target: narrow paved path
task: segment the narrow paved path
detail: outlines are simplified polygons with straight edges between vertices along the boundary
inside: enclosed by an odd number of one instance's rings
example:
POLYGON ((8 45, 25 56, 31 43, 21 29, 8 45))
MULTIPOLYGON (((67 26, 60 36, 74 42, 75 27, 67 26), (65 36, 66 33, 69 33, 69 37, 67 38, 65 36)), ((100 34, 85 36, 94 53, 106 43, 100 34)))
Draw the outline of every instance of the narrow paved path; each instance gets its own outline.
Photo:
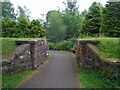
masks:
POLYGON ((80 88, 79 81, 77 78, 76 73, 75 75, 76 70, 75 65, 75 61, 74 63, 75 58, 74 56, 64 52, 50 51, 51 57, 49 63, 44 66, 45 67, 41 67, 37 70, 39 70, 42 72, 34 76, 23 85, 19 88, 80 88))

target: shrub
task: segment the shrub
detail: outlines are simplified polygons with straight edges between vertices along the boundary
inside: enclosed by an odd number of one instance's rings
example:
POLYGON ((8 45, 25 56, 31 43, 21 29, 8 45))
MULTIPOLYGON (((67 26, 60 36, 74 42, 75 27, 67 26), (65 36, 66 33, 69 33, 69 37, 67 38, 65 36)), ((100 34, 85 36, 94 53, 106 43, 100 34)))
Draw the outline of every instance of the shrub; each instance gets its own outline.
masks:
POLYGON ((6 20, 3 19, 2 22, 2 36, 5 37, 21 38, 38 38, 46 36, 45 35, 45 30, 44 30, 42 25, 39 20, 33 20, 30 22, 29 22, 25 19, 22 20, 17 22, 16 21, 6 20))
POLYGON ((72 38, 67 40, 66 40, 59 43, 49 43, 49 49, 52 50, 63 50, 64 51, 72 49, 76 49, 76 45, 75 44, 76 38, 72 38))
POLYGON ((55 50, 56 44, 57 43, 48 43, 50 51, 51 50, 55 50))

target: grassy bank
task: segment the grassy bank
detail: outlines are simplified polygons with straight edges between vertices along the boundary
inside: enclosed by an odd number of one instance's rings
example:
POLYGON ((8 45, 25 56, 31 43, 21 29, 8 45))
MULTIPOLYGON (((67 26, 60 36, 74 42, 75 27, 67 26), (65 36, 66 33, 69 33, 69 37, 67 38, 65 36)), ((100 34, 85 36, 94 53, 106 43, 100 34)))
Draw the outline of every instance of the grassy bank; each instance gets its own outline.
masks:
POLYGON ((83 39, 94 40, 100 40, 100 42, 97 46, 102 53, 103 56, 109 58, 114 58, 112 59, 116 58, 114 59, 120 59, 120 53, 119 55, 120 51, 120 45, 119 47, 120 42, 120 39, 118 38, 85 38, 83 39))
POLYGON ((77 74, 79 75, 81 84, 85 87, 83 88, 120 88, 120 75, 116 74, 118 73, 110 74, 100 71, 93 70, 91 69, 81 68, 77 70, 77 74))
MULTIPOLYGON (((23 71, 23 72, 12 74, 6 73, 2 73, 2 88, 15 88, 16 86, 17 85, 25 79, 32 71, 23 71)), ((14 51, 17 47, 17 45, 15 43, 16 40, 32 40, 36 38, 0 38, 0 43, 2 44, 2 48, 0 48, 0 51, 2 51, 0 54, 2 55, 2 59, 6 59, 11 57, 12 56, 14 51)))
MULTIPOLYGON (((10 58, 13 54, 14 50, 18 47, 17 46, 15 43, 16 40, 33 40, 36 38, 0 38, 0 43, 2 44, 2 48, 0 48, 0 51, 3 51, 1 52, 0 53, 2 55, 2 59, 6 59, 10 58)), ((38 39, 37 37, 36 39, 38 39)))
MULTIPOLYGON (((117 73, 110 73, 112 74, 105 72, 96 70, 83 68, 81 68, 77 71, 77 75, 78 74, 80 78, 80 82, 82 83, 85 88, 120 88, 120 74, 119 70, 117 73)), ((97 46, 104 57, 116 59, 120 59, 120 45, 119 47, 120 39, 118 38, 84 38, 85 40, 89 39, 87 40, 100 40, 100 42, 97 46)))
MULTIPOLYGON (((80 80, 79 80, 83 87, 84 88, 120 88, 120 72, 114 73, 110 73, 103 71, 101 71, 93 69, 83 68, 79 68, 76 73, 77 73, 78 76, 80 80)), ((68 52, 66 52, 72 55, 76 55, 75 54, 68 52)))
POLYGON ((2 76, 2 88, 14 88, 28 76, 32 71, 24 71, 22 72, 13 74, 3 73, 2 76))

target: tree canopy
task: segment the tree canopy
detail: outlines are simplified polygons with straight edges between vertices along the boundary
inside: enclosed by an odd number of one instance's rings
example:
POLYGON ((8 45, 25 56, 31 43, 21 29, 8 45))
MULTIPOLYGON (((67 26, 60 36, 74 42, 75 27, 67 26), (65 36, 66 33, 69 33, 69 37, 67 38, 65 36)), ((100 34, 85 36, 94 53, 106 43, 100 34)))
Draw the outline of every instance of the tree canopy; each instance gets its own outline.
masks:
POLYGON ((84 10, 83 12, 79 12, 79 7, 76 0, 67 0, 64 2, 62 3, 66 6, 65 7, 62 11, 60 10, 52 10, 48 11, 46 16, 46 20, 43 21, 39 19, 33 19, 33 21, 30 17, 30 11, 27 7, 23 6, 25 7, 18 6, 17 12, 16 13, 14 12, 15 10, 12 3, 9 0, 9 2, 6 0, 2 0, 4 1, 0 1, 0 4, 2 4, 1 13, 2 11, 2 17, 0 17, 0 20, 2 24, 2 36, 5 37, 42 37, 46 36, 48 38, 53 42, 59 42, 64 40, 68 40, 71 38, 76 38, 80 36, 99 36, 103 35, 109 37, 119 37, 120 33, 120 2, 108 2, 104 8, 100 3, 96 2, 93 2, 89 9, 90 10, 84 10))
POLYGON ((9 18, 13 20, 17 19, 16 18, 16 16, 14 12, 14 8, 12 3, 10 2, 8 2, 5 0, 1 1, 0 0, 0 4, 3 6, 1 8, 0 6, 0 10, 2 10, 2 18, 7 18, 8 19, 9 18))
POLYGON ((111 37, 119 37, 120 35, 120 2, 108 2, 108 4, 106 4, 106 6, 103 11, 104 15, 104 20, 105 20, 104 24, 105 24, 104 32, 106 36, 111 37))
POLYGON ((62 14, 64 23, 66 26, 66 39, 68 39, 74 37, 78 37, 80 32, 81 17, 79 12, 78 9, 77 3, 75 0, 70 2, 69 1, 65 2, 63 2, 66 7, 65 10, 61 11, 64 12, 62 14))
POLYGON ((88 12, 85 17, 85 22, 83 28, 83 33, 88 34, 86 35, 96 36, 94 35, 99 35, 100 25, 101 21, 100 16, 101 18, 101 14, 100 10, 101 4, 96 2, 94 2, 91 7, 90 7, 88 12))
POLYGON ((47 29, 47 34, 46 34, 49 39, 53 42, 59 42, 63 40, 64 40, 65 36, 66 29, 63 23, 62 16, 60 12, 56 11, 52 11, 48 12, 47 16, 48 14, 47 19, 48 24, 47 29))

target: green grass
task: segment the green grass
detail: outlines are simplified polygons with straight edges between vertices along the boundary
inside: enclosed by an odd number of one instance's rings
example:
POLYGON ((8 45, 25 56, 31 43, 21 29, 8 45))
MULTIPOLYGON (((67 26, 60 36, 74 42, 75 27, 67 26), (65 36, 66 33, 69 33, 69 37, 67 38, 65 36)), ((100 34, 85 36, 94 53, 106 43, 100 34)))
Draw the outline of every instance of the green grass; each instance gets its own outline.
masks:
POLYGON ((7 59, 11 57, 14 51, 17 47, 17 45, 15 45, 15 40, 7 39, 3 39, 2 42, 2 57, 3 59, 7 59))
POLYGON ((2 73, 1 75, 2 72, 0 70, 0 90, 2 89, 2 73))
MULTIPOLYGON (((2 59, 6 59, 11 57, 12 56, 14 51, 17 47, 17 45, 15 43, 16 40, 31 40, 40 39, 38 38, 0 38, 0 44, 2 44, 2 48, 0 48, 0 51, 2 51, 0 54, 2 55, 2 59)), ((2 87, 5 88, 15 88, 16 86, 17 85, 22 81, 24 80, 26 76, 30 74, 32 71, 25 71, 23 72, 22 72, 14 74, 3 73, 2 76, 2 87)))
POLYGON ((119 77, 120 75, 118 74, 109 74, 102 71, 100 72, 101 71, 91 70, 93 69, 80 68, 77 72, 78 76, 79 74, 81 84, 85 87, 83 88, 120 88, 120 77, 119 77), (119 76, 115 76, 115 75, 119 75, 119 76))
MULTIPOLYGON (((41 39, 39 38, 0 38, 0 44, 2 44, 2 48, 0 48, 0 51, 2 51, 0 54, 2 55, 2 59, 6 59, 11 57, 12 56, 14 51, 17 47, 17 45, 15 43, 16 40, 30 40, 41 39)), ((33 71, 24 71, 22 72, 13 74, 5 73, 2 74, 2 87, 5 88, 15 88, 16 86, 17 85, 25 79, 26 76, 27 78, 27 74, 28 75, 33 71)))
POLYGON ((85 38, 83 39, 94 40, 100 40, 100 42, 97 46, 102 53, 103 56, 108 58, 119 59, 120 59, 120 53, 119 55, 120 51, 120 45, 119 47, 120 39, 118 38, 85 38))
POLYGON ((0 44, 2 44, 2 48, 0 48, 0 51, 3 51, 1 52, 0 53, 1 56, 2 54, 2 59, 6 59, 10 58, 13 54, 14 50, 18 47, 17 46, 15 43, 16 40, 30 40, 41 39, 39 38, 0 38, 0 44))
POLYGON ((28 76, 32 71, 24 71, 22 72, 13 74, 3 73, 2 76, 2 88, 14 88, 28 76))
MULTIPOLYGON (((96 70, 83 68, 81 68, 77 71, 77 75, 78 74, 80 78, 80 82, 82 83, 85 88, 120 88, 120 72, 114 73, 110 73, 112 74, 105 72, 96 70)), ((81 40, 100 40, 100 42, 97 46, 100 51, 101 53, 102 51, 102 56, 109 58, 116 59, 120 59, 120 45, 119 47, 120 39, 118 38, 105 38, 107 37, 103 38, 105 37, 101 38, 96 38, 92 37, 94 38, 90 37, 92 38, 84 38, 81 40)))

